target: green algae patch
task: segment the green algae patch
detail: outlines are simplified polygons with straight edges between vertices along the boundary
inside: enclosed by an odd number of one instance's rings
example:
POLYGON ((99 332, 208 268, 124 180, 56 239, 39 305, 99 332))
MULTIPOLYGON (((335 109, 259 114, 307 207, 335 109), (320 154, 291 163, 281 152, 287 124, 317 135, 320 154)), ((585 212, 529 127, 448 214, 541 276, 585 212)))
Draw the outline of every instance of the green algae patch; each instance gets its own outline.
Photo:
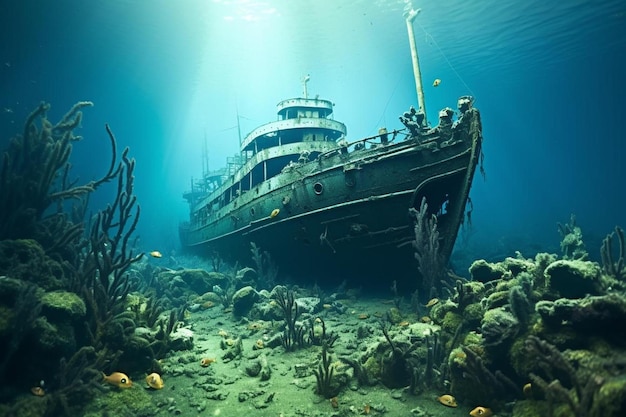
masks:
POLYGON ((73 319, 78 319, 84 317, 86 314, 86 307, 84 301, 75 293, 64 291, 54 291, 45 293, 41 298, 41 300, 43 307, 43 314, 55 316, 64 316, 73 319))

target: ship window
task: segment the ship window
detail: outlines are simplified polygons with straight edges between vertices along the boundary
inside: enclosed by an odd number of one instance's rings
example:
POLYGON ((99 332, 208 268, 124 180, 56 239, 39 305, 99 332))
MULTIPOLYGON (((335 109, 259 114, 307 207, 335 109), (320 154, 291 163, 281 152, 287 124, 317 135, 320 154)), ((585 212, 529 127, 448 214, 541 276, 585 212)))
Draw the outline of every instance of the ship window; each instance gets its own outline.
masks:
POLYGON ((251 216, 255 216, 255 209, 253 208, 250 209, 250 214, 251 216))
POLYGON ((323 193, 323 185, 320 183, 318 182, 314 184, 313 189, 315 193, 315 194, 320 195, 323 193))

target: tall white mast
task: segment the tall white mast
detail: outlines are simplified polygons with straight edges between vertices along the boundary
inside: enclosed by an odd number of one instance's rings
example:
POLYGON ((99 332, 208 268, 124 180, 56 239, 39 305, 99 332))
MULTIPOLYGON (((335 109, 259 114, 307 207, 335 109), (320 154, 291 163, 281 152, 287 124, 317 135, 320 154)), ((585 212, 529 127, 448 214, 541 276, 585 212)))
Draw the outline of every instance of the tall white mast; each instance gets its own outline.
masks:
POLYGON ((413 68, 414 76, 416 87, 418 103, 420 109, 424 114, 423 124, 427 126, 427 120, 425 100, 418 55, 417 56, 417 51, 413 26, 413 21, 422 9, 415 10, 410 6, 409 10, 405 12, 405 18, 408 32, 413 68))
POLYGON ((308 94, 307 83, 308 83, 310 79, 310 75, 308 74, 302 78, 303 90, 303 96, 306 100, 308 98, 308 94))

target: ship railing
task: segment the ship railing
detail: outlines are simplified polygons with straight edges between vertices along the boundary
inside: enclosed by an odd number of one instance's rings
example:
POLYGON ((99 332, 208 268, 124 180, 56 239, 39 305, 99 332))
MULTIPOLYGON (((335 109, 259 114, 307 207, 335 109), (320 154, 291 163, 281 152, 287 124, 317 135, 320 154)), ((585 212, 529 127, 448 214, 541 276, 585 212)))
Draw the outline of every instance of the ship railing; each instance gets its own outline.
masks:
POLYGON ((409 139, 411 135, 406 128, 402 129, 397 129, 390 132, 386 132, 363 138, 352 142, 342 141, 338 141, 339 149, 333 149, 322 153, 317 156, 318 160, 331 156, 337 153, 346 153, 358 150, 365 149, 366 145, 377 146, 381 144, 385 145, 395 141, 398 136, 404 136, 404 140, 409 139))

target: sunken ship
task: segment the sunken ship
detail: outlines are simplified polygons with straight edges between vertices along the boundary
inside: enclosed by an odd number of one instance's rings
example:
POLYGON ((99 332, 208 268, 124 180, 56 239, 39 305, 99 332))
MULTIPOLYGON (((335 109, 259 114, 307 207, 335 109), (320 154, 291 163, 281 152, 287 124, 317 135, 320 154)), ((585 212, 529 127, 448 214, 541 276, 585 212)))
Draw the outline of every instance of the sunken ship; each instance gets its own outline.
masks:
POLYGON ((241 142, 240 152, 221 170, 207 173, 191 183, 191 189, 183 194, 189 205, 190 219, 179 226, 182 246, 204 257, 213 257, 252 266, 251 244, 270 254, 283 275, 294 280, 323 283, 347 281, 358 285, 388 287, 395 281, 406 287, 416 287, 419 273, 412 243, 415 239, 414 220, 409 209, 419 209, 423 198, 428 203, 428 215, 436 215, 439 235, 439 257, 445 262, 449 259, 460 227, 464 220, 471 184, 481 153, 482 137, 480 115, 469 95, 459 98, 456 111, 451 108, 441 109, 437 126, 431 127, 426 118, 424 96, 411 22, 417 13, 412 10, 406 18, 413 61, 419 109, 411 108, 399 117, 398 129, 381 128, 375 136, 347 141, 347 126, 333 118, 333 103, 329 100, 308 97, 307 88, 308 76, 303 79, 303 96, 280 101, 277 106, 277 119, 254 129, 241 142))

